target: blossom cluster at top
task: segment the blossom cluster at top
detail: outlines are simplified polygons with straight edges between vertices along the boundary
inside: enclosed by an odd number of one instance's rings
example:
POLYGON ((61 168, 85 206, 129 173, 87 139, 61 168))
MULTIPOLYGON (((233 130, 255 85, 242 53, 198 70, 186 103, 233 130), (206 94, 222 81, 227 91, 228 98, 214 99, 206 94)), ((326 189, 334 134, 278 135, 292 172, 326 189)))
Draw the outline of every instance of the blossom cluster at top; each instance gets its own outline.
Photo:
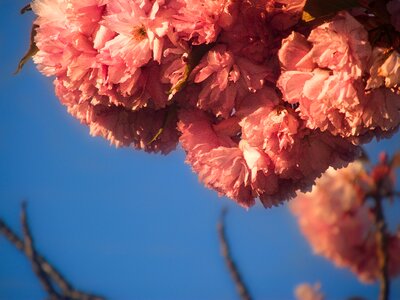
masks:
MULTIPOLYGON (((378 280, 381 273, 379 262, 377 232, 381 226, 377 219, 377 208, 370 203, 369 198, 379 198, 379 201, 386 201, 385 197, 394 198, 395 177, 394 170, 384 159, 368 173, 363 163, 357 161, 350 164, 345 168, 338 170, 329 169, 321 178, 317 179, 316 184, 313 188, 311 193, 300 193, 290 206, 293 213, 297 216, 300 229, 311 245, 315 253, 323 256, 332 261, 336 266, 348 268, 357 275, 362 282, 370 282, 378 280)), ((400 275, 400 227, 395 233, 385 229, 385 244, 388 261, 387 269, 390 277, 400 275)))
POLYGON ((37 17, 34 23, 36 52, 33 58, 40 71, 47 76, 53 76, 56 94, 72 115, 88 126, 92 135, 104 137, 117 146, 129 146, 149 152, 169 153, 180 143, 187 155, 187 161, 205 185, 247 207, 253 206, 257 197, 268 208, 294 196, 297 190, 306 191, 329 166, 340 167, 355 159, 359 152, 358 145, 376 136, 389 136, 400 124, 399 65, 400 0, 391 0, 381 10, 389 17, 384 17, 365 7, 339 12, 333 16, 307 23, 301 20, 307 0, 34 0, 31 6, 37 17))

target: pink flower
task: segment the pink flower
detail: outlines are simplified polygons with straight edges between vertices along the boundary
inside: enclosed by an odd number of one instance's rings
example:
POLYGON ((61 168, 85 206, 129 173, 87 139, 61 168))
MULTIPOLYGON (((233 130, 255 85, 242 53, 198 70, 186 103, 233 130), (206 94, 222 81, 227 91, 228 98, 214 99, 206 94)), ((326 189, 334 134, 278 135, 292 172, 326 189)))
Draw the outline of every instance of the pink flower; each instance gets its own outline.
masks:
POLYGON ((212 124, 212 118, 198 110, 185 110, 180 112, 178 127, 182 134, 180 138, 181 144, 187 155, 186 161, 198 175, 200 180, 204 183, 206 187, 214 189, 221 195, 225 195, 235 200, 241 205, 245 207, 249 207, 254 204, 254 199, 249 182, 250 173, 245 160, 241 151, 231 137, 219 134, 214 128, 212 124))
POLYGON ((221 32, 220 39, 220 43, 226 44, 231 52, 236 56, 244 57, 254 63, 261 65, 268 65, 272 69, 271 64, 273 60, 275 63, 275 49, 279 46, 279 42, 281 37, 273 34, 272 29, 268 21, 266 8, 272 0, 250 0, 248 1, 239 1, 238 6, 238 12, 235 16, 233 24, 221 32))
POLYGON ((397 51, 385 48, 375 47, 373 53, 371 60, 370 74, 370 78, 368 79, 366 88, 371 89, 378 88, 384 85, 389 88, 397 88, 400 84, 400 55, 397 51))
POLYGON ((379 134, 383 134, 386 132, 389 134, 395 131, 398 127, 400 123, 400 94, 384 88, 374 89, 374 90, 366 95, 366 103, 368 103, 365 108, 362 115, 363 122, 368 129, 377 131, 379 134))
POLYGON ((176 129, 176 113, 171 109, 155 110, 146 108, 135 111, 129 110, 121 106, 107 105, 100 104, 102 96, 98 95, 92 98, 84 98, 82 92, 77 89, 68 89, 68 82, 63 80, 55 80, 56 92, 62 103, 67 106, 69 112, 83 123, 90 127, 90 134, 94 136, 101 136, 110 141, 110 143, 118 147, 123 146, 132 146, 137 149, 141 149, 150 152, 159 152, 166 154, 175 149, 178 139, 178 133, 176 129))
POLYGON ((117 33, 116 37, 105 44, 105 49, 109 51, 112 57, 120 57, 131 71, 144 65, 152 58, 156 61, 161 62, 164 40, 169 28, 168 11, 163 6, 163 1, 156 1, 152 4, 149 0, 144 1, 116 0, 107 4, 107 14, 104 18, 104 25, 117 33))
POLYGON ((237 6, 234 1, 218 0, 214 1, 198 0, 177 0, 177 2, 180 7, 175 15, 173 15, 172 25, 175 29, 179 37, 195 45, 215 42, 222 28, 227 28, 232 24, 237 6))
POLYGON ((322 300, 324 299, 324 295, 319 291, 320 289, 320 285, 318 284, 314 284, 316 285, 312 286, 306 283, 304 283, 298 285, 295 290, 295 295, 297 300, 322 300))
MULTIPOLYGON (((375 234, 376 230, 373 219, 368 207, 362 202, 371 185, 363 181, 367 175, 362 164, 358 162, 350 164, 347 168, 337 170, 329 169, 316 183, 311 193, 301 194, 291 203, 291 210, 297 216, 300 228, 302 232, 311 245, 315 253, 325 256, 338 266, 350 268, 363 282, 375 281, 379 275, 375 234)), ((391 234, 388 237, 389 261, 389 272, 392 277, 400 273, 400 264, 394 253, 398 249, 399 237, 391 234)))
POLYGON ((95 65, 95 57, 97 53, 91 42, 91 34, 79 29, 90 27, 94 28, 98 26, 99 17, 103 9, 98 2, 92 1, 90 3, 80 2, 79 8, 76 8, 76 1, 72 1, 68 6, 64 1, 53 1, 37 0, 31 5, 38 17, 35 23, 38 27, 36 31, 37 33, 35 38, 36 44, 39 49, 38 53, 34 57, 35 63, 39 65, 39 69, 47 76, 59 75, 68 72, 72 76, 78 78, 83 76, 89 69, 95 65), (93 19, 82 20, 82 18, 77 18, 75 13, 71 13, 75 9, 86 9, 94 14, 93 19))
POLYGON ((33 0, 32 7, 37 15, 35 41, 39 50, 33 58, 39 70, 47 76, 55 76, 56 94, 69 113, 89 127, 91 135, 102 136, 117 146, 130 146, 150 152, 167 153, 175 148, 179 137, 187 156, 187 161, 205 185, 233 199, 245 207, 250 207, 258 197, 267 208, 292 198, 297 190, 306 191, 329 166, 339 167, 354 159, 359 149, 352 144, 362 143, 374 136, 385 136, 392 133, 400 123, 398 83, 399 58, 397 51, 386 57, 374 50, 372 57, 366 29, 349 14, 342 12, 330 21, 313 29, 308 38, 295 32, 281 42, 288 29, 298 23, 305 4, 305 0, 250 0, 242 1, 220 0, 33 0), (276 86, 283 94, 277 94, 276 86))
MULTIPOLYGON (((364 80, 361 76, 368 70, 370 48, 365 30, 356 20, 346 13, 341 13, 330 22, 324 24, 312 30, 307 42, 305 37, 297 33, 293 33, 284 41, 278 54, 283 72, 278 80, 277 84, 282 92, 284 100, 298 107, 296 110, 309 128, 329 132, 347 139, 355 143, 365 142, 375 134, 389 134, 395 130, 399 124, 399 112, 397 108, 400 99, 400 95, 389 91, 385 92, 366 91, 368 87, 377 87, 383 82, 373 72, 387 75, 387 81, 394 83, 396 76, 396 61, 392 56, 383 69, 374 65, 370 68, 371 76, 366 87, 364 80), (371 115, 376 102, 370 95, 378 95, 386 105, 382 105, 371 115)), ((375 49, 372 58, 381 57, 375 49)), ((378 61, 378 65, 382 66, 383 62, 378 61)))
POLYGON ((265 80, 269 72, 267 68, 263 66, 257 66, 245 58, 235 56, 227 49, 225 45, 219 45, 208 52, 207 56, 203 58, 192 74, 194 83, 202 83, 202 89, 198 97, 198 107, 204 110, 209 110, 217 116, 228 117, 239 102, 249 93, 253 93, 262 88, 265 80))
POLYGON ((259 197, 264 205, 268 207, 278 204, 286 199, 291 199, 294 195, 296 190, 301 190, 305 191, 310 188, 316 178, 320 176, 330 165, 341 166, 354 159, 357 149, 341 139, 333 137, 329 134, 323 134, 319 132, 312 132, 305 128, 303 123, 292 110, 278 106, 273 109, 262 107, 243 119, 240 123, 242 127, 242 140, 246 141, 251 146, 266 154, 272 162, 269 170, 266 176, 275 176, 278 181, 275 189, 268 189, 259 197))
POLYGON ((282 45, 278 53, 279 60, 281 64, 282 70, 286 71, 289 70, 309 71, 315 68, 315 64, 308 54, 312 47, 307 41, 304 36, 296 32, 292 32, 287 38, 282 41, 282 45))
POLYGON ((334 71, 348 72, 353 78, 359 78, 366 69, 371 52, 371 47, 368 41, 368 34, 364 27, 349 14, 345 12, 341 12, 330 22, 325 23, 313 29, 308 37, 308 41, 312 43, 312 49, 310 55, 315 63, 321 68, 328 68, 334 71))
POLYGON ((378 70, 379 77, 380 76, 385 78, 385 85, 390 88, 393 87, 398 87, 400 84, 400 54, 396 51, 392 51, 389 56, 380 67, 378 70))

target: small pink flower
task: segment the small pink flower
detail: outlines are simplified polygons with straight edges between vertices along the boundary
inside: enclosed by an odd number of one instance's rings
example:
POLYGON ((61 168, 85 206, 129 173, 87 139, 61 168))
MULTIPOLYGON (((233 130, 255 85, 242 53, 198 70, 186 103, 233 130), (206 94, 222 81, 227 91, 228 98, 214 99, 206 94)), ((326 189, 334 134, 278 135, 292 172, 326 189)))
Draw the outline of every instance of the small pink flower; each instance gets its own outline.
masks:
POLYGON ((225 45, 219 45, 208 52, 207 56, 203 58, 192 74, 194 83, 201 83, 202 89, 199 95, 198 103, 198 107, 204 110, 210 110, 217 116, 228 117, 239 102, 249 93, 254 93, 262 88, 266 77, 269 73, 267 68, 263 66, 257 66, 245 58, 235 56, 227 49, 225 45))
POLYGON ((179 37, 195 45, 215 42, 222 28, 227 28, 232 24, 237 6, 234 1, 220 0, 213 1, 199 0, 178 0, 180 7, 174 15, 171 22, 179 37))
POLYGON ((346 12, 341 12, 330 22, 325 23, 313 29, 308 37, 308 41, 312 43, 312 49, 310 54, 314 62, 321 68, 328 68, 334 71, 345 71, 355 78, 360 78, 366 69, 371 52, 371 47, 368 41, 368 33, 361 24, 354 19, 351 15, 346 12))
POLYGON ((366 88, 369 89, 378 88, 384 85, 389 88, 397 88, 400 84, 400 54, 395 50, 387 49, 378 47, 374 47, 373 54, 371 60, 370 74, 370 78, 368 79, 366 88))
POLYGON ((212 119, 203 112, 196 110, 184 110, 180 112, 178 127, 182 134, 180 138, 181 144, 187 155, 186 162, 191 165, 193 169, 198 175, 200 180, 204 183, 206 187, 214 189, 221 194, 236 200, 239 204, 245 207, 251 207, 254 203, 254 199, 251 189, 249 179, 249 171, 242 153, 235 142, 228 136, 219 134, 212 125, 212 119))
POLYGON ((131 71, 144 65, 152 58, 156 61, 161 62, 164 40, 169 28, 169 22, 167 18, 168 11, 162 5, 162 1, 156 1, 152 4, 149 0, 143 1, 114 0, 107 4, 107 14, 104 18, 104 25, 117 33, 116 37, 105 44, 105 49, 109 51, 112 57, 120 57, 131 71))
POLYGON ((312 286, 306 283, 304 283, 298 285, 295 290, 295 295, 297 300, 324 300, 324 296, 320 291, 320 285, 318 284, 314 284, 316 285, 312 286))
POLYGON ((309 43, 304 36, 296 32, 292 32, 287 38, 283 39, 281 48, 278 53, 279 60, 283 71, 289 70, 310 71, 316 67, 312 59, 308 54, 313 46, 309 43))

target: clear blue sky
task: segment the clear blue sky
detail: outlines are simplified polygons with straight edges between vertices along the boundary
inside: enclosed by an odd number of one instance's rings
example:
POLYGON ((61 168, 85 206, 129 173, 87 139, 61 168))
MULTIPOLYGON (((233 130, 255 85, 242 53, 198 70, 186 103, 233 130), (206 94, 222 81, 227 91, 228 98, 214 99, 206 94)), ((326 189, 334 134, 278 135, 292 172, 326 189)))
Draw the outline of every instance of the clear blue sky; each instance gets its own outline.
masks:
MULTIPOLYGON (((30 223, 39 251, 58 267, 78 287, 115 299, 237 299, 236 294, 220 254, 216 231, 216 224, 221 208, 227 204, 230 209, 227 219, 228 233, 234 256, 255 299, 293 299, 294 286, 303 282, 320 282, 327 299, 343 299, 354 294, 375 300, 377 293, 377 285, 363 285, 347 270, 335 268, 329 261, 313 255, 310 248, 299 232, 296 222, 285 206, 267 210, 258 205, 248 212, 204 188, 184 162, 184 152, 179 150, 168 156, 151 155, 129 149, 115 149, 102 139, 90 137, 86 128, 70 117, 54 95, 51 79, 43 77, 30 62, 19 76, 12 75, 19 59, 25 51, 28 44, 32 13, 21 17, 18 12, 28 1, 2 0, 0 26, 0 85, 1 91, 0 112, 0 216, 20 233, 19 216, 21 200, 28 199, 30 223)), ((4 238, 0 236, 0 300, 27 300, 44 299, 44 294, 26 258, 18 252, 4 238)), ((367 147, 372 157, 385 148, 390 152, 400 148, 399 133, 389 141, 367 147)), ((400 299, 400 280, 393 281, 392 299, 400 299)), ((390 218, 400 220, 400 204, 390 210, 390 218)))

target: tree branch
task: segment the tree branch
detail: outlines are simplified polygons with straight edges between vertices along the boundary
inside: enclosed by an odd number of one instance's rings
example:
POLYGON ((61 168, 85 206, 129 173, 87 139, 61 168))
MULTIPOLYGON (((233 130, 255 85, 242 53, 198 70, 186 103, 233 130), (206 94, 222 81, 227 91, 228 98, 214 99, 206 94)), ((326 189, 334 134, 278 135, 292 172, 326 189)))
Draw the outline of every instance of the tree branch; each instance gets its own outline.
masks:
POLYGON ((235 263, 232 258, 230 248, 226 238, 225 225, 225 216, 227 212, 227 208, 224 208, 221 213, 220 219, 217 225, 217 228, 220 244, 222 255, 229 270, 230 275, 234 282, 239 295, 242 300, 251 300, 250 294, 243 280, 235 263))
POLYGON ((50 299, 87 300, 104 300, 104 298, 99 296, 89 294, 76 290, 61 274, 57 269, 53 266, 42 256, 36 251, 27 221, 26 207, 23 203, 21 215, 21 223, 23 228, 24 240, 20 239, 16 233, 2 220, 0 218, 0 231, 15 247, 26 255, 32 263, 33 268, 35 273, 45 290, 49 295, 50 299), (53 282, 60 290, 62 294, 57 293, 52 284, 53 282))
POLYGON ((26 207, 26 202, 22 203, 21 218, 21 222, 23 231, 24 241, 24 251, 26 255, 31 262, 33 270, 40 282, 44 289, 48 294, 51 299, 60 299, 61 297, 56 291, 53 286, 45 272, 44 272, 40 263, 37 257, 36 252, 34 249, 34 243, 28 224, 27 220, 26 207))

